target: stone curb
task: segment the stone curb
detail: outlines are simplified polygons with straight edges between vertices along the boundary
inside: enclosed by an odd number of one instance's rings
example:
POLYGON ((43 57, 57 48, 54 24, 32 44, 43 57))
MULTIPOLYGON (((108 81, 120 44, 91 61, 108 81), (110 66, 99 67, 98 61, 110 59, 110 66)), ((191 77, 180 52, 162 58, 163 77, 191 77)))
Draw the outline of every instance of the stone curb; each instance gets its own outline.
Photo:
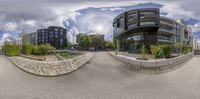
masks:
MULTIPOLYGON (((17 57, 8 57, 8 60, 17 67, 22 70, 30 74, 38 76, 47 77, 52 77, 61 76, 67 74, 68 74, 75 71, 79 69, 89 61, 94 55, 93 53, 87 53, 82 55, 81 55, 77 57, 73 58, 69 60, 59 61, 61 62, 57 61, 54 63, 53 61, 51 65, 51 62, 39 62, 39 65, 41 66, 24 66, 28 64, 23 65, 22 63, 23 66, 21 66, 13 60, 17 57), (49 70, 52 71, 52 70, 55 71, 55 72, 51 74, 48 72, 47 74, 39 72, 34 72, 34 70, 39 71, 37 70, 43 71, 44 68, 46 68, 49 67, 49 70), (36 68, 38 69, 29 70, 26 69, 26 67, 32 68, 36 68), (55 63, 59 66, 61 67, 57 67, 52 64, 56 64, 55 63), (39 70, 38 67, 42 67, 42 69, 40 68, 39 70), (63 69, 65 69, 65 70, 60 70, 60 68, 63 69), (67 71, 66 68, 68 69, 67 71), (46 65, 48 66, 45 66, 46 65), (44 66, 46 67, 43 67, 44 66), (65 68, 62 68, 63 67, 65 68)), ((30 64, 35 64, 32 62, 33 63, 29 62, 26 62, 28 61, 21 60, 22 62, 30 64)))

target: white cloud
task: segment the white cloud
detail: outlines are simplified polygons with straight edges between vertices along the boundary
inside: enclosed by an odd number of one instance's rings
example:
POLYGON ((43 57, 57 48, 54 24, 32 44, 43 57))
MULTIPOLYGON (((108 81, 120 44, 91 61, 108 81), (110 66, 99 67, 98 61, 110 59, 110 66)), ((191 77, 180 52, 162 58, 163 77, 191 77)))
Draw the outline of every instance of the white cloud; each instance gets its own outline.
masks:
MULTIPOLYGON (((161 1, 155 0, 139 0, 135 1, 129 0, 94 0, 90 1, 84 0, 48 0, 3 0, 5 1, 0 1, 0 7, 1 5, 0 14, 0 30, 6 33, 9 31, 12 32, 23 32, 21 31, 29 32, 33 32, 37 30, 39 28, 45 28, 51 25, 54 25, 63 26, 63 21, 69 18, 73 20, 74 22, 79 23, 80 23, 81 27, 79 31, 77 28, 74 28, 74 31, 77 31, 86 32, 93 29, 95 25, 101 25, 104 30, 105 34, 112 34, 110 33, 106 33, 106 31, 112 31, 112 20, 113 16, 107 15, 103 15, 99 14, 99 15, 90 14, 82 19, 77 21, 77 17, 82 15, 77 11, 80 9, 87 9, 87 7, 92 7, 101 8, 101 10, 105 10, 109 9, 110 11, 125 10, 120 6, 125 6, 136 5, 140 3, 147 3, 151 2, 166 5, 161 8, 161 11, 166 12, 168 13, 167 17, 171 17, 177 19, 184 18, 182 19, 194 18, 200 20, 200 10, 198 9, 200 2, 199 0, 175 0, 177 1, 171 0, 159 0, 161 1), (97 20, 99 19, 94 19, 97 17, 102 17, 106 19, 99 21, 97 20), (89 22, 91 19, 96 20, 98 21, 89 22), (108 7, 110 8, 105 8, 108 7)), ((191 26, 194 32, 195 31, 200 31, 200 23, 196 23, 195 25, 191 26)), ((67 23, 65 24, 69 24, 71 23, 67 23)), ((71 31, 73 30, 68 30, 71 31)))
POLYGON ((2 38, 0 40, 0 45, 5 41, 11 41, 10 37, 12 36, 8 33, 3 33, 2 38))
POLYGON ((9 23, 5 24, 4 28, 8 30, 9 31, 15 31, 17 26, 18 25, 14 22, 7 22, 9 23))
POLYGON ((29 20, 25 22, 27 23, 26 24, 31 26, 35 26, 36 25, 36 21, 34 20, 29 20))

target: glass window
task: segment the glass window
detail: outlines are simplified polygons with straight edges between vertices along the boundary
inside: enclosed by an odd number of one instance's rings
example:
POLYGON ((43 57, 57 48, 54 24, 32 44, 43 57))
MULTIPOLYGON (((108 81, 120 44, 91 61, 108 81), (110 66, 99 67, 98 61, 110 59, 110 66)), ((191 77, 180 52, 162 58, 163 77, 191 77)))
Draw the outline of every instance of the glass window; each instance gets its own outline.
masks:
POLYGON ((55 35, 58 35, 58 32, 55 32, 55 35))
POLYGON ((141 22, 140 25, 155 25, 157 23, 153 22, 141 22))

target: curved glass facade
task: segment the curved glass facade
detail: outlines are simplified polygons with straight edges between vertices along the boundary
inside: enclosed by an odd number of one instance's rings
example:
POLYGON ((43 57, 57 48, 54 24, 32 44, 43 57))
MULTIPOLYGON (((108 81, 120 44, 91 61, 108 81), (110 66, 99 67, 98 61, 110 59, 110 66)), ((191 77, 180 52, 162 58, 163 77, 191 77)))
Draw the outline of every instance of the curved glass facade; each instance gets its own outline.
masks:
POLYGON ((180 43, 191 44, 192 38, 191 32, 190 29, 188 29, 186 25, 185 25, 181 22, 177 22, 176 20, 169 18, 161 16, 160 17, 160 13, 159 8, 146 8, 142 9, 138 9, 127 11, 117 16, 113 21, 113 28, 114 36, 118 41, 118 47, 117 45, 118 50, 124 51, 139 52, 141 49, 142 45, 146 45, 145 46, 150 52, 150 47, 151 45, 160 44, 171 44, 180 43))

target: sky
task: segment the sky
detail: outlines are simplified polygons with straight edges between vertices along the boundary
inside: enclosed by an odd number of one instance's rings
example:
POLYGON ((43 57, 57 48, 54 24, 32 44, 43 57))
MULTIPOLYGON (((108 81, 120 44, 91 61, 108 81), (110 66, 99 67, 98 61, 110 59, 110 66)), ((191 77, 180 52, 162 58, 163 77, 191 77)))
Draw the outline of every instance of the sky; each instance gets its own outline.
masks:
POLYGON ((30 33, 36 31, 41 28, 46 28, 49 26, 61 26, 67 28, 70 41, 72 41, 73 35, 80 33, 90 33, 90 31, 95 31, 105 35, 105 40, 111 40, 113 36, 112 26, 113 18, 119 14, 125 11, 140 8, 160 8, 161 15, 176 19, 182 19, 191 27, 193 32, 196 37, 198 42, 200 43, 200 9, 198 9, 200 4, 200 0, 0 0, 0 44, 2 44, 5 40, 18 39, 18 34, 22 32, 30 33))

